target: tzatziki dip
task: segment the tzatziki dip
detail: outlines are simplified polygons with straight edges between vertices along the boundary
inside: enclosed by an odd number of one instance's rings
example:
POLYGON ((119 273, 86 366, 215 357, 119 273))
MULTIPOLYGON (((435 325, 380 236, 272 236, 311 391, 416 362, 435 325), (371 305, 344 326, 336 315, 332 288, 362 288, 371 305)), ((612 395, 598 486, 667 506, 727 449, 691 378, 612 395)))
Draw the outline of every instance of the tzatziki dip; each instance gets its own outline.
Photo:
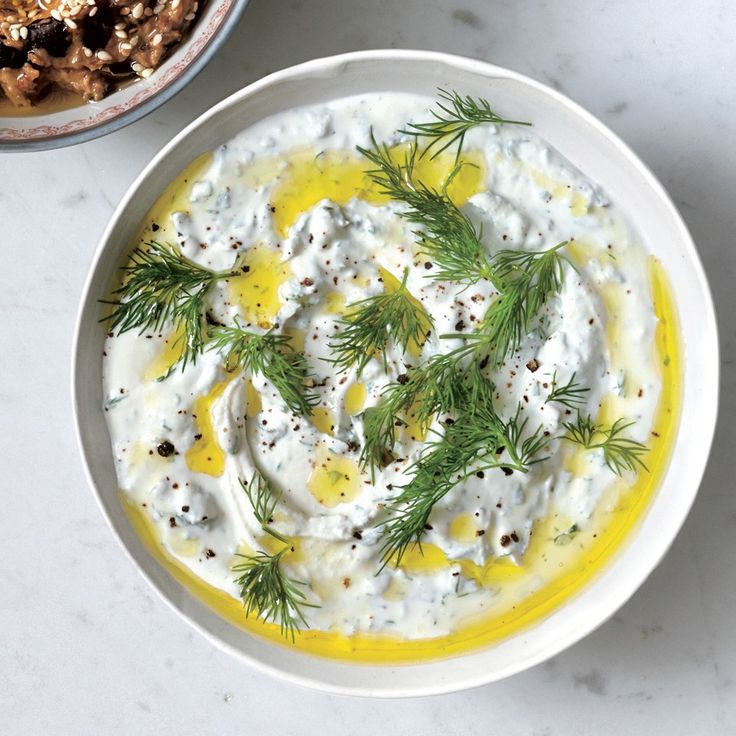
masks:
POLYGON ((483 100, 440 91, 438 99, 395 93, 364 94, 286 111, 262 120, 190 165, 152 207, 105 303, 108 330, 103 360, 105 406, 122 502, 152 551, 178 579, 234 624, 282 643, 326 656, 393 661, 440 656, 488 644, 542 619, 600 571, 635 525, 656 491, 676 429, 679 367, 675 314, 663 271, 627 218, 597 185, 534 133, 533 122, 508 119, 483 100))

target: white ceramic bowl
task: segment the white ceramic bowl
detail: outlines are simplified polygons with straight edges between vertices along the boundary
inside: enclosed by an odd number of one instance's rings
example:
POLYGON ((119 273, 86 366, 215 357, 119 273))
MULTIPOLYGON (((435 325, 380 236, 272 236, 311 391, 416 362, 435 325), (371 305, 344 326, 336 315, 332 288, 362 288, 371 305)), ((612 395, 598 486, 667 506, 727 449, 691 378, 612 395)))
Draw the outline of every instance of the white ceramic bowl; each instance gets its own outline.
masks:
POLYGON ((123 87, 98 102, 89 103, 46 114, 42 106, 38 108, 38 113, 18 116, 0 116, 0 151, 46 150, 88 141, 119 129, 150 113, 176 94, 200 72, 232 31, 245 8, 249 0, 209 0, 182 42, 178 44, 149 78, 123 87))
POLYGON ((559 93, 521 75, 482 62, 430 52, 388 50, 361 52, 312 61, 268 76, 228 98, 180 133, 144 170, 117 208, 97 251, 80 310, 74 351, 73 390, 78 433, 89 479, 105 516, 131 559, 168 604, 211 641, 242 660, 289 681, 339 693, 391 697, 438 693, 489 683, 535 665, 581 639, 612 615, 636 590, 662 558, 680 528, 695 497, 707 459, 716 418, 718 383, 718 347, 714 312, 705 276, 687 229, 661 185, 628 148, 595 118, 559 93), (608 567, 580 593, 540 623, 492 647, 450 659, 403 666, 359 665, 312 657, 262 640, 232 626, 184 590, 148 553, 130 525, 118 501, 115 471, 102 406, 101 355, 105 331, 98 299, 104 296, 146 212, 170 181, 187 163, 264 117, 286 109, 356 93, 391 90, 433 95, 439 86, 490 99, 497 108, 534 121, 535 130, 593 179, 628 213, 647 244, 667 270, 677 301, 684 345, 684 383, 682 415, 697 432, 679 431, 667 476, 642 521, 608 567))

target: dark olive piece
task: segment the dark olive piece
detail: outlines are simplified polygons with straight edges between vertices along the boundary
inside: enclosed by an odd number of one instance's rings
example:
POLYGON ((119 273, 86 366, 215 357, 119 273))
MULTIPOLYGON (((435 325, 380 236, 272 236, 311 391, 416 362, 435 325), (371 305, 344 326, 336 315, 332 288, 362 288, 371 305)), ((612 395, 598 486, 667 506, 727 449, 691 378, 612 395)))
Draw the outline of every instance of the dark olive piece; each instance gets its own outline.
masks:
POLYGON ((71 37, 65 24, 53 18, 49 18, 35 21, 28 25, 27 49, 45 49, 51 56, 58 57, 64 57, 71 41, 71 37))
POLYGON ((126 60, 121 62, 111 63, 108 68, 109 73, 113 76, 129 76, 132 74, 132 70, 129 61, 126 60))
POLYGON ((20 50, 0 43, 0 68, 11 68, 16 69, 22 67, 26 60, 27 55, 25 50, 20 50))
POLYGON ((113 13, 107 8, 103 8, 92 17, 87 17, 84 24, 82 38, 83 45, 93 51, 105 48, 114 30, 115 19, 113 13))

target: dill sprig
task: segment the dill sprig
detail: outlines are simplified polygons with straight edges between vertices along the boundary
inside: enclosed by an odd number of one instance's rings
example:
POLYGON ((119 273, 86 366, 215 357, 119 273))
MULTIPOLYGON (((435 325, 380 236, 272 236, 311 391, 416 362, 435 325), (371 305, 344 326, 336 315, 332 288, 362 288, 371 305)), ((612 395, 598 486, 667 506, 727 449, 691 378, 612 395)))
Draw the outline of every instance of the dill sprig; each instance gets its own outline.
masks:
POLYGON ((587 397, 585 395, 590 389, 575 381, 576 372, 573 373, 569 381, 563 385, 557 384, 557 371, 555 370, 552 377, 551 384, 551 389, 544 403, 556 402, 569 408, 574 409, 585 403, 587 397))
POLYGON ((452 146, 457 144, 456 160, 459 160, 465 136, 470 129, 485 123, 500 124, 511 124, 528 126, 532 123, 522 121, 506 119, 496 114, 492 109, 489 102, 482 98, 476 99, 468 95, 464 97, 457 93, 439 89, 438 94, 437 110, 430 110, 434 120, 420 123, 411 123, 399 133, 430 139, 422 154, 423 155, 433 150, 432 159, 452 146))
POLYGON ((560 292, 564 277, 564 266, 567 261, 559 252, 568 242, 564 241, 544 251, 532 252, 517 251, 505 249, 496 253, 491 261, 501 283, 500 292, 491 303, 474 333, 441 335, 445 338, 464 338, 468 346, 473 345, 475 349, 487 355, 494 368, 500 366, 507 357, 518 349, 523 339, 531 330, 532 322, 550 295, 560 292))
POLYGON ((490 281, 499 293, 489 307, 476 332, 469 336, 452 334, 440 337, 462 338, 476 343, 476 348, 482 348, 497 368, 510 353, 517 349, 535 317, 550 295, 560 291, 564 278, 564 267, 567 260, 560 252, 567 240, 544 251, 521 251, 504 249, 489 257, 481 241, 481 233, 447 195, 446 188, 459 169, 455 168, 442 191, 435 190, 416 180, 413 173, 416 156, 416 145, 406 153, 403 164, 393 159, 387 145, 378 143, 373 139, 373 149, 357 149, 378 168, 367 172, 389 197, 405 204, 408 208, 398 214, 423 229, 415 231, 420 252, 431 258, 438 268, 433 271, 432 278, 474 284, 482 280, 490 281))
POLYGON ((293 350, 290 336, 274 333, 272 329, 265 333, 260 334, 243 329, 237 321, 234 327, 221 326, 215 327, 210 331, 209 349, 218 351, 222 353, 229 368, 244 370, 256 374, 261 374, 274 386, 289 409, 296 414, 310 415, 319 398, 317 394, 308 390, 306 383, 309 377, 309 366, 303 354, 293 350))
POLYGON ((477 402, 479 396, 490 383, 478 370, 467 371, 461 366, 460 357, 451 353, 434 355, 424 364, 410 368, 395 381, 387 385, 382 394, 382 401, 375 406, 367 408, 362 414, 364 438, 359 461, 363 469, 370 467, 372 478, 376 467, 381 468, 388 464, 393 456, 392 450, 396 440, 396 427, 408 424, 404 417, 411 411, 420 427, 428 427, 435 415, 442 412, 453 414, 459 410, 465 401, 477 402))
POLYGON ((256 471, 247 485, 241 478, 239 482, 251 505, 254 515, 262 530, 280 541, 288 544, 288 540, 272 527, 274 512, 281 498, 281 494, 274 491, 271 484, 260 472, 256 471))
POLYGON ((413 408, 420 425, 427 426, 434 415, 443 412, 453 413, 466 400, 476 403, 487 381, 477 366, 484 365, 494 369, 500 366, 507 356, 517 350, 524 337, 530 330, 532 320, 551 293, 559 292, 563 281, 565 258, 558 252, 567 243, 563 242, 545 251, 535 252, 500 251, 494 256, 493 263, 501 284, 501 293, 494 299, 474 332, 441 334, 442 339, 461 339, 463 344, 447 353, 434 355, 426 363, 408 371, 402 380, 389 384, 383 392, 381 402, 363 413, 365 436, 360 458, 363 467, 381 467, 386 465, 395 441, 395 427, 405 422, 400 415, 413 408))
POLYGON ((410 470, 414 474, 411 480, 389 506, 390 518, 384 522, 384 546, 382 552, 384 563, 395 556, 400 560, 409 544, 420 540, 433 507, 455 485, 472 473, 496 467, 525 472, 529 465, 540 460, 537 456, 549 440, 540 427, 532 433, 526 433, 527 419, 521 419, 521 407, 505 422, 493 409, 493 385, 483 374, 477 361, 465 366, 458 365, 451 356, 437 355, 386 388, 384 401, 364 412, 364 443, 360 461, 373 467, 385 465, 395 441, 395 427, 407 423, 399 416, 411 410, 419 423, 428 423, 433 415, 440 412, 451 414, 442 423, 443 433, 433 430, 437 438, 427 443, 423 454, 410 470))
POLYGON ((620 476, 627 470, 635 472, 640 468, 649 470, 640 457, 649 451, 646 445, 630 438, 620 436, 624 431, 636 423, 619 417, 609 428, 595 423, 590 415, 583 415, 578 411, 576 421, 562 424, 567 433, 560 438, 576 443, 589 450, 598 449, 602 450, 605 463, 611 471, 620 476))
POLYGON ((363 470, 370 469, 372 482, 375 482, 375 468, 382 468, 389 464, 394 458, 392 450, 396 440, 396 427, 405 424, 398 416, 398 411, 390 399, 372 407, 366 408, 362 415, 364 438, 359 459, 359 464, 363 470))
POLYGON ((254 515, 262 530, 287 545, 273 555, 262 550, 252 555, 237 554, 245 561, 232 566, 233 573, 241 573, 234 582, 240 587, 240 596, 244 604, 246 618, 253 613, 261 618, 279 623, 281 634, 295 640, 295 635, 300 627, 309 628, 302 608, 317 606, 308 602, 304 593, 300 588, 304 583, 289 578, 281 568, 282 557, 290 548, 290 542, 271 526, 273 513, 280 499, 280 494, 276 494, 267 480, 256 470, 249 483, 239 479, 240 485, 250 501, 254 515))
POLYGON ((512 417, 504 421, 496 412, 489 398, 477 404, 466 404, 464 410, 453 420, 443 422, 444 431, 427 444, 425 451, 411 468, 412 478, 399 495, 392 499, 388 508, 390 516, 383 524, 381 555, 384 565, 391 561, 398 565, 410 544, 420 544, 434 506, 453 488, 471 475, 495 468, 502 468, 507 473, 515 471, 526 473, 531 465, 546 459, 536 457, 550 440, 540 426, 531 434, 525 433, 528 418, 521 419, 521 405, 512 417))
POLYGON ((240 574, 234 582, 240 587, 240 596, 244 604, 246 618, 253 614, 264 619, 280 623, 281 634, 295 640, 295 635, 300 627, 309 628, 302 607, 314 607, 306 599, 305 593, 298 587, 304 584, 288 577, 281 568, 281 558, 289 548, 285 546, 281 551, 271 554, 261 551, 253 555, 237 554, 245 560, 233 566, 232 571, 240 574))
POLYGON ((133 329, 159 331, 169 322, 181 335, 176 339, 183 342, 179 361, 183 370, 190 361, 194 363, 204 348, 203 317, 205 295, 214 281, 238 275, 237 271, 214 272, 188 260, 173 244, 151 241, 145 248, 136 248, 131 257, 131 263, 123 267, 126 277, 122 286, 113 292, 115 299, 102 302, 114 306, 112 313, 105 318, 119 335, 133 329))
POLYGON ((549 456, 541 457, 537 456, 550 441, 549 434, 544 431, 540 424, 535 431, 530 434, 524 433, 529 419, 526 417, 520 422, 521 404, 518 404, 516 414, 505 422, 504 429, 507 440, 506 449, 517 464, 527 468, 532 465, 546 460, 549 456))
POLYGON ((524 315, 528 323, 538 312, 544 304, 550 294, 560 292, 564 278, 564 265, 570 262, 558 252, 567 245, 569 241, 563 241, 543 251, 524 251, 505 249, 497 252, 493 258, 493 263, 498 272, 502 282, 502 293, 512 289, 518 291, 522 297, 524 315))
POLYGON ((409 272, 407 268, 397 289, 391 293, 385 291, 348 306, 346 316, 337 322, 343 328, 333 338, 329 345, 335 356, 328 360, 339 369, 343 370, 355 364, 358 377, 373 357, 378 353, 382 356, 384 369, 388 369, 387 348, 389 343, 398 344, 405 353, 410 344, 422 345, 433 325, 433 319, 413 301, 406 286, 409 272))
POLYGON ((495 283, 496 276, 481 241, 481 234, 470 220, 452 201, 447 193, 447 188, 460 169, 461 163, 450 174, 441 190, 431 188, 415 178, 414 173, 417 149, 415 144, 405 153, 403 163, 393 158, 387 144, 379 144, 372 135, 372 148, 368 149, 359 146, 358 151, 377 167, 366 172, 387 196, 406 205, 407 209, 399 213, 401 217, 422 228, 414 233, 418 240, 419 251, 431 259, 437 268, 433 270, 432 278, 439 280, 458 281, 472 284, 484 279, 495 283))

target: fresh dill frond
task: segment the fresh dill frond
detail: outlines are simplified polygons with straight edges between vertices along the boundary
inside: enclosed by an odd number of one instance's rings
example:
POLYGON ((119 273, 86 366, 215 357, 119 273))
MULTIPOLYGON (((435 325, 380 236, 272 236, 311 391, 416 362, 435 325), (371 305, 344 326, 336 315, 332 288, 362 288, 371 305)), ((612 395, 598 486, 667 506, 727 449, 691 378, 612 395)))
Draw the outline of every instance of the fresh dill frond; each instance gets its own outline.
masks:
POLYGON ((423 155, 432 151, 432 159, 456 144, 456 160, 459 160, 465 136, 470 129, 482 124, 511 124, 528 126, 532 123, 502 118, 493 111, 488 101, 482 98, 474 98, 468 95, 464 97, 457 93, 439 89, 438 94, 437 110, 430 110, 434 119, 426 122, 408 124, 407 128, 398 132, 429 140, 422 154, 423 155))
POLYGON ((372 481, 375 482, 375 469, 384 467, 390 463, 394 456, 392 450, 396 440, 396 427, 405 424, 400 418, 393 403, 389 400, 382 402, 375 406, 366 408, 362 414, 364 438, 359 459, 359 464, 363 470, 370 469, 372 481))
POLYGON ((421 345, 426 339, 433 326, 433 320, 422 308, 413 302, 406 285, 409 272, 407 268, 397 289, 393 293, 383 292, 347 306, 346 316, 337 321, 341 328, 328 345, 336 357, 329 359, 338 369, 343 370, 355 365, 358 377, 373 357, 378 353, 382 356, 384 369, 388 369, 387 348, 390 342, 398 345, 405 352, 410 344, 421 345))
POLYGON ((464 344, 447 353, 434 355, 422 365, 408 370, 401 380, 387 385, 379 405, 367 409, 363 416, 365 437, 360 459, 363 467, 383 467, 390 456, 395 440, 395 426, 406 422, 401 416, 411 409, 420 425, 428 426, 435 415, 444 412, 452 414, 466 402, 474 405, 483 400, 489 383, 479 367, 484 364, 496 369, 507 356, 517 349, 530 328, 531 320, 548 296, 561 288, 565 259, 559 253, 565 242, 546 251, 532 252, 500 251, 494 259, 502 284, 502 291, 488 308, 476 332, 443 334, 439 338, 462 339, 464 344))
POLYGON ((604 461, 611 471, 620 476, 627 470, 634 472, 641 468, 648 471, 647 467, 641 458, 648 450, 647 445, 621 435, 624 431, 636 423, 622 418, 617 419, 609 428, 594 423, 591 415, 584 415, 578 412, 575 422, 562 423, 566 433, 561 438, 578 444, 589 450, 602 449, 604 461))
MULTIPOLYGON (((447 434, 453 425, 445 426, 445 434, 439 441, 429 444, 428 448, 410 470, 412 478, 389 503, 387 510, 390 516, 381 523, 381 558, 383 565, 393 562, 397 567, 411 544, 420 544, 434 507, 455 485, 467 477, 466 469, 477 453, 477 449, 467 446, 455 448, 447 434)), ((491 444, 495 434, 492 430, 484 439, 491 444)), ((492 457, 495 449, 490 451, 492 457)))
POLYGON ((415 231, 419 251, 430 259, 436 267, 431 277, 438 280, 457 281, 473 284, 483 279, 495 282, 495 274, 481 240, 481 234, 466 215, 453 203, 447 193, 447 188, 460 169, 460 163, 449 176, 442 190, 431 188, 415 178, 414 173, 417 151, 415 144, 405 153, 403 163, 392 156, 387 144, 379 144, 372 135, 372 148, 368 149, 359 146, 357 150, 377 168, 365 172, 391 200, 402 202, 407 207, 399 215, 422 230, 415 231))
POLYGON ((521 251, 504 249, 489 257, 481 241, 481 233, 447 195, 447 186, 463 164, 458 164, 441 191, 430 188, 413 177, 417 151, 414 145, 405 155, 403 163, 395 160, 386 144, 378 144, 373 137, 371 149, 357 149, 377 167, 367 172, 387 196, 406 205, 407 209, 398 214, 422 229, 415 231, 419 251, 431 259, 437 267, 432 274, 433 279, 461 282, 471 285, 483 280, 490 281, 499 293, 488 308, 477 331, 470 336, 453 334, 440 336, 458 338, 473 342, 489 356, 496 368, 521 344, 522 339, 530 331, 532 322, 550 295, 560 291, 564 278, 564 268, 567 260, 560 252, 567 240, 544 251, 521 251))
POLYGON ((194 363, 204 347, 203 323, 204 301, 207 291, 215 281, 237 275, 237 271, 214 272, 189 260, 172 244, 152 241, 144 248, 136 248, 131 257, 131 263, 122 268, 126 275, 123 285, 113 292, 115 299, 102 302, 114 306, 112 313, 103 319, 110 322, 111 328, 119 334, 135 329, 141 332, 148 330, 156 332, 162 330, 167 323, 182 334, 176 339, 183 342, 179 361, 183 370, 190 361, 194 363))
POLYGON ((391 515, 382 524, 382 532, 380 553, 381 565, 380 570, 391 562, 398 567, 409 547, 415 544, 421 546, 421 540, 427 528, 429 518, 434 507, 451 489, 453 485, 452 480, 441 474, 441 467, 434 471, 428 461, 421 468, 417 467, 415 475, 399 496, 393 499, 388 509, 391 515))
POLYGON ((161 378, 165 378, 179 362, 183 371, 189 361, 194 364, 198 355, 202 353, 205 343, 202 326, 202 318, 204 310, 204 297, 210 285, 203 285, 195 294, 183 300, 179 306, 177 316, 174 320, 174 324, 179 323, 182 334, 176 339, 175 345, 182 340, 182 348, 177 362, 173 364, 161 378))
POLYGON ((262 550, 252 555, 237 554, 245 561, 232 566, 233 572, 242 574, 234 581, 240 588, 240 596, 244 603, 246 618, 254 613, 261 618, 279 623, 281 634, 295 640, 295 634, 301 626, 309 628, 302 608, 317 606, 308 602, 304 593, 299 586, 306 585, 288 577, 281 568, 282 557, 290 548, 289 540, 272 528, 272 517, 280 497, 257 469, 248 483, 239 478, 239 483, 249 500, 255 517, 263 531, 287 545, 273 555, 262 550))
POLYGON ((560 291, 564 280, 564 265, 570 262, 560 253, 561 249, 568 245, 568 241, 563 241, 545 251, 524 251, 505 249, 497 252, 493 258, 493 264, 506 288, 515 284, 524 294, 525 306, 524 310, 528 320, 532 319, 545 303, 549 295, 560 291))
POLYGON ((568 433, 562 438, 580 445, 587 449, 592 449, 593 445, 593 438, 599 430, 599 425, 595 424, 591 415, 587 414, 582 414, 578 411, 576 419, 574 422, 563 423, 563 426, 568 433))
POLYGON ((531 435, 524 432, 528 423, 528 416, 520 422, 521 406, 519 403, 515 415, 506 421, 504 431, 507 441, 505 447, 517 466, 527 467, 548 459, 548 457, 539 457, 539 453, 550 443, 549 433, 544 431, 541 424, 531 435))
POLYGON ((273 329, 261 334, 244 330, 237 321, 234 327, 221 326, 215 327, 210 331, 209 349, 221 352, 230 370, 237 369, 263 375, 276 389, 289 409, 296 414, 310 415, 318 400, 318 396, 307 388, 306 383, 309 377, 309 366, 303 354, 293 350, 290 335, 275 334, 273 329))
POLYGON ((396 387, 397 395, 401 400, 398 408, 406 412, 412 410, 419 425, 427 428, 435 416, 442 413, 455 415, 467 403, 472 404, 477 403, 478 393, 493 386, 488 380, 478 372, 466 369, 463 362, 464 352, 460 349, 446 354, 434 354, 426 363, 409 372, 409 379, 403 387, 396 387))
POLYGON ((288 540, 271 526, 275 509, 282 495, 274 491, 270 483, 257 469, 248 483, 239 478, 239 482, 251 505, 254 515, 262 530, 280 541, 288 544, 288 540))
POLYGON ((505 249, 496 253, 490 261, 500 283, 499 293, 493 300, 473 333, 439 335, 443 338, 465 339, 466 349, 472 345, 478 352, 487 356, 494 368, 499 367, 507 357, 519 348, 524 337, 531 331, 532 323, 550 295, 560 292, 564 278, 564 267, 568 260, 559 252, 568 242, 564 241, 544 251, 530 252, 505 249))
POLYGON ((253 555, 238 554, 244 561, 233 566, 232 571, 240 574, 234 582, 240 587, 240 596, 244 604, 246 618, 253 614, 265 620, 279 623, 281 634, 295 641, 295 634, 301 627, 309 628, 302 608, 315 606, 307 602, 306 596, 299 586, 306 585, 289 577, 281 570, 281 560, 288 547, 284 547, 281 551, 271 554, 261 551, 253 555))
POLYGON ((590 389, 575 381, 576 372, 573 373, 569 381, 563 385, 558 384, 556 379, 557 371, 555 370, 552 377, 551 384, 551 389, 544 403, 556 402, 570 409, 574 409, 585 403, 587 397, 585 395, 590 389))
POLYGON ((408 424, 408 416, 410 412, 420 427, 428 428, 434 416, 440 413, 455 414, 467 400, 475 405, 483 393, 492 389, 492 384, 477 370, 466 370, 461 364, 460 350, 454 353, 433 355, 424 364, 410 368, 395 381, 386 386, 377 405, 366 409, 362 414, 364 439, 359 462, 364 469, 370 467, 372 476, 376 467, 381 468, 388 464, 393 457, 393 449, 396 439, 396 427, 408 424))
POLYGON ((434 506, 453 488, 471 475, 495 468, 502 468, 507 473, 515 471, 526 473, 531 465, 544 459, 535 457, 550 440, 540 426, 533 434, 525 435, 527 420, 520 421, 521 405, 510 419, 504 420, 497 414, 491 402, 487 400, 475 405, 466 404, 464 410, 453 420, 443 422, 444 431, 427 444, 425 451, 411 468, 412 479, 392 501, 388 509, 391 516, 383 522, 381 556, 384 565, 391 561, 398 565, 410 544, 420 544, 434 506))
POLYGON ((568 243, 565 241, 545 251, 533 252, 502 250, 495 254, 493 261, 502 281, 501 293, 490 305, 483 317, 474 336, 486 346, 493 366, 497 367, 519 347, 525 335, 530 332, 532 322, 550 295, 559 292, 563 283, 565 258, 558 252, 568 243))

